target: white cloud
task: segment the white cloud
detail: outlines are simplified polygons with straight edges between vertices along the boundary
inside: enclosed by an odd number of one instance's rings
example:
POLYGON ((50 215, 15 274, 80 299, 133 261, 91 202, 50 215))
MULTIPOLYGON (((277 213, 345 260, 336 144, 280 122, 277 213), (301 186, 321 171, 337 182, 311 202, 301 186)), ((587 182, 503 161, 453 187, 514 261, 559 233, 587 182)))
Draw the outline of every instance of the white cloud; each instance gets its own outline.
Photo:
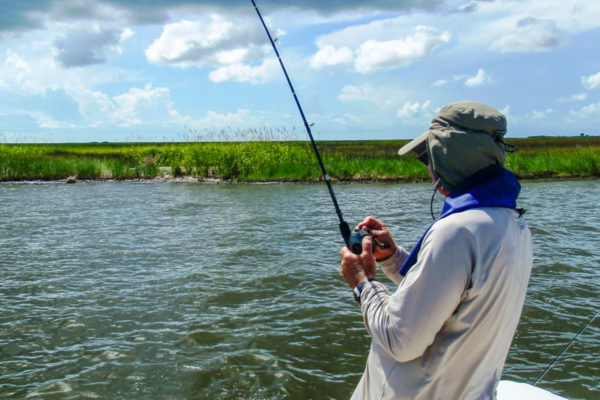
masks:
POLYGON ((578 93, 580 94, 575 94, 568 97, 558 98, 557 101, 560 102, 570 102, 583 101, 587 99, 587 94, 585 93, 578 93))
POLYGON ((597 121, 600 117, 600 102, 596 103, 593 103, 583 107, 579 110, 571 110, 570 115, 578 119, 593 119, 597 121))
POLYGON ((523 53, 547 51, 558 45, 562 42, 562 35, 555 21, 546 19, 540 19, 529 17, 518 20, 513 32, 506 34, 492 44, 490 49, 506 53, 512 53, 514 52, 523 53))
POLYGON ((541 111, 534 110, 531 114, 531 118, 536 120, 548 118, 547 117, 554 112, 551 108, 548 108, 548 109, 541 111))
MULTIPOLYGON (((175 66, 184 68, 194 66, 206 66, 221 67, 246 61, 259 61, 270 49, 266 42, 266 37, 260 26, 254 20, 250 21, 246 18, 239 18, 235 19, 231 16, 226 18, 218 14, 212 14, 201 20, 184 20, 164 26, 161 36, 152 43, 145 51, 146 57, 150 63, 175 66)), ((275 35, 282 35, 283 31, 277 31, 275 35)))
POLYGON ((258 126, 262 123, 257 118, 253 116, 249 110, 245 109, 238 109, 234 112, 221 113, 209 110, 203 118, 197 119, 186 118, 185 121, 186 125, 193 129, 214 129, 237 128, 246 128, 250 126, 258 126))
POLYGON ((582 86, 583 84, 584 88, 590 90, 595 89, 600 87, 600 72, 596 73, 596 74, 581 78, 582 86))
POLYGON ((5 65, 14 67, 15 69, 26 73, 30 73, 29 65, 25 62, 23 58, 21 57, 15 52, 9 48, 5 52, 5 65))
POLYGON ((185 119, 174 108, 170 89, 162 87, 153 88, 151 84, 146 84, 143 88, 133 87, 127 91, 111 98, 104 93, 84 87, 69 87, 65 89, 66 93, 77 103, 79 111, 88 127, 109 126, 114 123, 119 127, 126 127, 138 125, 155 126, 159 124, 163 125, 173 123, 183 123, 185 119))
MULTIPOLYGON (((29 64, 18 54, 14 51, 10 49, 5 49, 5 60, 4 65, 6 66, 8 75, 4 76, 12 76, 14 81, 20 86, 29 86, 25 84, 27 83, 31 74, 31 68, 29 64)), ((8 84, 4 85, 8 87, 8 84)))
POLYGON ((209 77, 213 82, 220 83, 228 81, 247 82, 253 84, 265 82, 270 80, 274 77, 279 77, 278 73, 279 67, 278 61, 275 59, 265 59, 262 64, 256 67, 241 63, 237 63, 218 68, 210 73, 209 77))
POLYGON ((476 75, 477 76, 469 77, 465 82, 465 86, 470 87, 480 86, 484 84, 493 83, 493 80, 489 74, 482 69, 479 69, 476 75))
POLYGON ((317 53, 312 56, 310 60, 310 66, 315 69, 343 64, 351 63, 354 57, 354 53, 350 48, 343 46, 338 49, 331 45, 325 45, 319 49, 317 53))
POLYGON ((240 63, 244 61, 248 54, 248 50, 246 49, 238 48, 238 49, 218 51, 215 54, 215 59, 218 65, 228 65, 233 64, 240 63))
POLYGON ((317 41, 318 52, 311 57, 310 64, 313 68, 322 68, 333 65, 352 64, 354 71, 361 73, 370 73, 379 70, 407 66, 416 61, 427 59, 435 49, 441 45, 450 41, 451 35, 446 31, 442 32, 434 27, 425 24, 415 25, 404 17, 398 17, 374 21, 367 24, 351 25, 344 29, 319 37, 317 41))
POLYGON ((525 121, 530 122, 532 116, 524 116, 518 115, 513 112, 513 108, 509 104, 498 110, 507 118, 507 122, 509 127, 508 131, 510 132, 512 129, 511 127, 517 126, 525 121))
POLYGON ((436 81, 430 86, 435 87, 439 87, 443 86, 447 84, 447 81, 443 79, 441 79, 436 81))
POLYGON ((114 49, 117 53, 121 54, 123 53, 122 44, 124 43, 135 34, 134 33, 130 28, 126 28, 121 32, 119 40, 119 45, 114 48, 114 49))
POLYGON ((354 63, 355 70, 361 73, 367 73, 382 69, 408 65, 417 60, 426 59, 435 47, 450 40, 450 35, 448 32, 440 33, 436 28, 420 25, 415 28, 414 34, 410 35, 403 39, 399 39, 384 41, 368 40, 360 45, 356 52, 354 63))
POLYGON ((57 121, 43 112, 39 111, 28 111, 25 113, 35 120, 38 126, 42 128, 53 129, 72 129, 79 128, 81 127, 69 122, 57 121))
POLYGON ((367 93, 371 87, 360 87, 351 85, 347 85, 342 88, 342 93, 338 95, 338 99, 343 102, 359 101, 368 100, 370 99, 367 93))
POLYGON ((489 73, 487 73, 484 69, 480 68, 475 76, 471 76, 464 74, 455 76, 454 79, 460 81, 464 81, 465 87, 475 87, 483 85, 488 84, 494 83, 494 81, 489 73))
POLYGON ((364 101, 373 103, 382 108, 389 109, 399 102, 402 95, 398 90, 388 87, 376 87, 370 84, 360 85, 361 86, 348 85, 344 86, 338 96, 338 100, 342 102, 364 101))
POLYGON ((355 127, 364 125, 364 119, 360 117, 355 114, 348 113, 344 113, 343 115, 335 117, 332 120, 335 124, 340 125, 347 126, 345 127, 351 126, 355 127))
MULTIPOLYGON (((264 59, 261 64, 256 64, 272 51, 264 32, 256 21, 231 15, 226 17, 218 14, 211 14, 210 16, 194 21, 184 20, 164 26, 161 36, 148 47, 145 52, 148 61, 155 64, 175 66, 180 68, 209 66, 215 69, 209 73, 209 80, 219 83, 229 81, 245 82, 254 84, 268 81, 277 75, 278 63, 276 59, 264 59)), ((284 35, 283 31, 277 30, 272 34, 277 37, 284 35)))
POLYGON ((152 88, 152 84, 147 84, 143 89, 137 88, 132 88, 127 92, 117 96, 113 97, 115 106, 113 114, 113 119, 119 122, 119 126, 126 126, 142 124, 154 124, 158 122, 163 122, 181 118, 177 112, 173 109, 173 104, 171 100, 170 91, 168 88, 152 88))
POLYGON ((433 112, 430 106, 431 102, 428 100, 423 103, 416 102, 412 102, 408 101, 397 111, 397 116, 402 119, 421 119, 424 117, 429 117, 433 112))

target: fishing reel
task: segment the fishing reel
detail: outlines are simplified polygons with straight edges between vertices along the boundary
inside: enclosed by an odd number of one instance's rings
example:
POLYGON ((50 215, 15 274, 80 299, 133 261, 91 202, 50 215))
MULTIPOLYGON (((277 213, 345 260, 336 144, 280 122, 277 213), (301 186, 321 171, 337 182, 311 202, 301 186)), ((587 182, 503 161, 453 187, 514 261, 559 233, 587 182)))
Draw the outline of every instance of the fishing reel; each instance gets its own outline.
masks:
MULTIPOLYGON (((348 242, 347 246, 353 253, 358 255, 362 253, 362 242, 363 238, 371 235, 368 231, 361 229, 354 229, 351 233, 348 242)), ((375 250, 373 246, 373 251, 375 250)))
MULTIPOLYGON (((370 232, 366 230, 362 229, 354 229, 350 234, 347 246, 353 253, 358 255, 362 253, 362 240, 367 236, 372 236, 370 232)), ((372 251, 374 254, 376 245, 382 249, 386 249, 390 247, 390 245, 386 243, 382 243, 373 238, 372 246, 372 251)))

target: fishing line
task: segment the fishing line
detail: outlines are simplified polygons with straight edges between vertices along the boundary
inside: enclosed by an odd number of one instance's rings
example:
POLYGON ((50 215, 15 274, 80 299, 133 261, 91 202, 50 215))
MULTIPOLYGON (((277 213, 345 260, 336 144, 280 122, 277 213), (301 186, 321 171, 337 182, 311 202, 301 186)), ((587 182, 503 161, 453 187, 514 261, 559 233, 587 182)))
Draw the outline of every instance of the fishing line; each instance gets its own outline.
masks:
POLYGON ((598 310, 596 313, 579 331, 553 360, 536 379, 533 384, 535 386, 545 375, 553 366, 556 362, 562 355, 563 353, 567 351, 572 344, 577 338, 596 318, 600 312, 598 310))
POLYGON ((313 137, 311 130, 297 96, 286 69, 280 56, 274 41, 255 2, 254 0, 251 1, 253 5, 277 57, 295 101, 311 143, 313 149, 316 156, 327 186, 339 220, 339 229, 345 243, 354 251, 354 246, 351 247, 350 239, 352 234, 348 225, 344 220, 336 198, 328 175, 313 137))

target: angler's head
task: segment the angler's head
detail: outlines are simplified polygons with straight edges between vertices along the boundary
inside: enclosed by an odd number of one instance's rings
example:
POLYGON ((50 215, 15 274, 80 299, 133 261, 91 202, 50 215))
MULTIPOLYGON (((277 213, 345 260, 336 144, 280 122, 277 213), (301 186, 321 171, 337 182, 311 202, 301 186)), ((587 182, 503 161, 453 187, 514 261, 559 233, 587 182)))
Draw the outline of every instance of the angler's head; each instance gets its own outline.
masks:
POLYGON ((417 153, 420 160, 429 166, 435 177, 440 179, 441 188, 446 191, 450 191, 465 179, 480 170, 494 164, 503 165, 506 157, 506 145, 503 139, 507 128, 506 118, 502 113, 490 106, 482 103, 471 101, 461 101, 443 106, 432 120, 428 131, 404 146, 398 151, 401 156, 411 152, 417 153))

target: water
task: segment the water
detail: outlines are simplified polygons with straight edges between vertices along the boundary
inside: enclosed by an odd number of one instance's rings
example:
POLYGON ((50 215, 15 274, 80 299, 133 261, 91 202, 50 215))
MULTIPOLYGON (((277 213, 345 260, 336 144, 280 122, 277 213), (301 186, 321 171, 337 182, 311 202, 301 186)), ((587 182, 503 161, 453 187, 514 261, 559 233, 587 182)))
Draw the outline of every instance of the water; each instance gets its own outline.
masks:
MULTIPOLYGON (((1 183, 0 187, 0 397, 59 399, 101 398, 210 399, 348 399, 363 370, 369 343, 359 311, 339 273, 337 219, 324 185, 283 184, 265 185, 221 185, 174 183, 146 183, 82 182, 70 186, 63 183, 1 183)), ((531 383, 597 310, 600 214, 596 202, 600 181, 524 182, 521 202, 534 235, 536 259, 523 315, 504 373, 504 378, 531 383)), ((345 217, 353 224, 370 213, 385 220, 398 242, 411 247, 428 224, 430 185, 361 184, 335 186, 345 217)), ((600 318, 593 321, 538 385, 573 399, 599 398, 600 318)), ((441 196, 434 205, 439 211, 441 196)))

